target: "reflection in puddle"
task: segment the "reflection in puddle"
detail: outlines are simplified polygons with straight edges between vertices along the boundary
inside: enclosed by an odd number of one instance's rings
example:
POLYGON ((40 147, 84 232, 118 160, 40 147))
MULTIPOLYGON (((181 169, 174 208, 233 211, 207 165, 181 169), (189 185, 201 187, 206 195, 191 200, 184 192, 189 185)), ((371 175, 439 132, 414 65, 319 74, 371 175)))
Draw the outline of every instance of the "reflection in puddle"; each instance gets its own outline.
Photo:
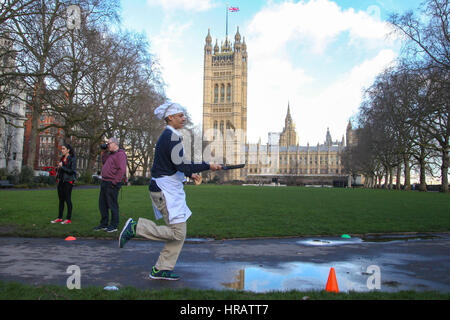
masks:
MULTIPOLYGON (((227 288, 257 292, 279 291, 300 290, 298 291, 317 290, 324 290, 326 285, 331 266, 312 263, 287 263, 278 268, 268 268, 256 266, 249 266, 242 269, 237 272, 234 282, 223 284, 227 288)), ((335 268, 339 290, 344 292, 353 291, 368 291, 367 284, 367 275, 364 275, 361 267, 350 263, 340 263, 332 266, 335 268)))
POLYGON ((187 243, 197 243, 210 242, 215 240, 212 238, 186 238, 185 241, 187 243))
POLYGON ((442 238, 436 235, 424 234, 416 234, 412 235, 404 234, 390 234, 386 235, 366 235, 362 238, 355 237, 347 239, 334 237, 315 239, 306 239, 295 242, 298 244, 310 246, 333 246, 340 245, 357 244, 365 242, 383 242, 406 241, 412 241, 427 240, 438 239, 442 238))
POLYGON ((363 242, 362 239, 358 238, 345 239, 337 238, 322 238, 320 239, 307 239, 298 241, 295 243, 299 244, 311 246, 331 246, 340 245, 353 244, 357 244, 363 242))

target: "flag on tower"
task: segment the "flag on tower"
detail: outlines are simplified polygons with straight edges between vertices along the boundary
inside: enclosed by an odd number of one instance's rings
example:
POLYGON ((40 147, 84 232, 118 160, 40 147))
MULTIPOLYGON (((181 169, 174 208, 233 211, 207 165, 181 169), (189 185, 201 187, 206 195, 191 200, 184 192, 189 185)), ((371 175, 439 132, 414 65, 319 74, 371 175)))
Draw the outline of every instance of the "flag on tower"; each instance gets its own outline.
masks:
POLYGON ((239 7, 230 7, 227 9, 231 12, 238 12, 239 11, 239 7))

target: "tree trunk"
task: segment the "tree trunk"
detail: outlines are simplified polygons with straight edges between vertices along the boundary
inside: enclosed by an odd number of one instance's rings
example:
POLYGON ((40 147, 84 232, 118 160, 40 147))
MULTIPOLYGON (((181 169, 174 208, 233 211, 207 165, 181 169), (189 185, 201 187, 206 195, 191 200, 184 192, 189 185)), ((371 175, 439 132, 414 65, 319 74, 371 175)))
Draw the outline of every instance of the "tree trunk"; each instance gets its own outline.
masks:
POLYGON ((393 169, 391 166, 389 169, 389 190, 392 190, 393 184, 393 169))
POLYGON ((32 111, 31 126, 29 139, 28 144, 27 166, 33 169, 36 169, 37 164, 36 162, 37 146, 36 139, 37 141, 39 123, 38 123, 40 116, 40 102, 37 101, 40 99, 37 95, 35 98, 33 105, 32 111))
POLYGON ((441 192, 447 193, 449 192, 448 183, 448 177, 449 157, 449 148, 448 146, 443 150, 442 155, 442 162, 441 171, 442 177, 441 179, 442 183, 441 188, 441 192))
POLYGON ((427 191, 426 186, 426 176, 425 161, 424 159, 420 159, 419 161, 420 171, 420 180, 419 191, 427 191))
POLYGON ((387 189, 388 188, 389 174, 390 169, 386 168, 385 173, 385 181, 383 189, 387 189))
POLYGON ((404 190, 411 190, 410 169, 409 159, 408 159, 407 155, 404 155, 404 190))
POLYGON ((396 180, 396 190, 401 190, 401 165, 400 163, 397 167, 396 180))
POLYGON ((92 144, 91 142, 89 145, 88 164, 86 170, 86 175, 92 176, 94 169, 96 174, 98 170, 99 171, 101 172, 102 167, 101 166, 101 156, 99 159, 99 163, 97 167, 97 160, 99 156, 99 153, 97 143, 92 144))
POLYGON ((148 156, 144 156, 142 167, 143 170, 143 174, 142 174, 145 179, 147 177, 147 173, 149 165, 149 160, 148 156))

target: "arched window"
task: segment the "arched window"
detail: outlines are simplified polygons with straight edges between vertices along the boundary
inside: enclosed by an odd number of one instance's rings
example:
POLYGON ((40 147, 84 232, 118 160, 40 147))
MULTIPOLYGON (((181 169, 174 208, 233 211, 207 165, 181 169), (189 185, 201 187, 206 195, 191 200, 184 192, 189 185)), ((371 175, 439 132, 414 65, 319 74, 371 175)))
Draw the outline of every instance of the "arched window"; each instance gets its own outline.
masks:
POLYGON ((221 90, 220 95, 221 93, 220 100, 222 102, 224 102, 225 92, 225 87, 223 83, 221 86, 221 90))
POLYGON ((223 119, 220 123, 220 129, 222 135, 224 131, 224 122, 223 119))
POLYGON ((218 103, 218 100, 219 88, 217 83, 214 88, 214 103, 218 103))
POLYGON ((227 85, 227 102, 230 102, 231 100, 231 85, 229 82, 227 85))

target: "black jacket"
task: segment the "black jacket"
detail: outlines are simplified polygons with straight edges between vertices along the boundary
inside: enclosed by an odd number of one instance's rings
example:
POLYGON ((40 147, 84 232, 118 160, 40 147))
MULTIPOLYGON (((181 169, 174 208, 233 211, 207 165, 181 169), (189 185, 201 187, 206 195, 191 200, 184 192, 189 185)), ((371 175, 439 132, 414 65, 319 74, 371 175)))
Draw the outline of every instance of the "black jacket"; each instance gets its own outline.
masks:
POLYGON ((69 155, 67 159, 66 165, 62 160, 64 158, 61 158, 61 162, 63 162, 63 166, 58 169, 57 180, 63 182, 74 182, 76 179, 76 158, 75 156, 71 156, 69 155))

